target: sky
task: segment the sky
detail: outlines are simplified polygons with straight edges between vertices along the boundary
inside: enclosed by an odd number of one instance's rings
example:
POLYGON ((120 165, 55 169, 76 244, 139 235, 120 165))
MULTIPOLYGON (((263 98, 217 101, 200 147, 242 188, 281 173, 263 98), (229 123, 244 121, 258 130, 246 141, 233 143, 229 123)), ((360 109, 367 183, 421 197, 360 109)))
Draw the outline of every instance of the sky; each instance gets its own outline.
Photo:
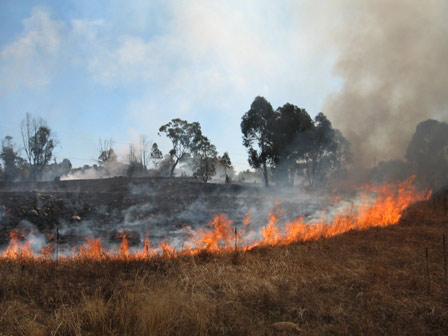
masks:
POLYGON ((130 143, 138 143, 139 135, 146 135, 151 142, 157 142, 164 153, 169 151, 169 142, 157 133, 160 126, 177 117, 201 123, 203 132, 216 146, 219 153, 228 152, 237 171, 248 168, 246 150, 243 146, 240 125, 242 115, 248 111, 254 98, 259 95, 268 99, 275 108, 289 102, 307 110, 313 117, 323 109, 325 98, 341 89, 341 80, 333 71, 337 53, 327 44, 332 24, 322 25, 315 19, 321 14, 328 18, 325 7, 299 1, 217 1, 209 0, 187 1, 92 1, 88 0, 46 1, 1 0, 0 5, 0 137, 12 135, 17 145, 21 145, 20 124, 26 113, 45 119, 56 134, 59 144, 54 153, 58 162, 67 157, 75 167, 96 163, 99 152, 99 139, 113 138, 116 149, 123 160, 130 143))

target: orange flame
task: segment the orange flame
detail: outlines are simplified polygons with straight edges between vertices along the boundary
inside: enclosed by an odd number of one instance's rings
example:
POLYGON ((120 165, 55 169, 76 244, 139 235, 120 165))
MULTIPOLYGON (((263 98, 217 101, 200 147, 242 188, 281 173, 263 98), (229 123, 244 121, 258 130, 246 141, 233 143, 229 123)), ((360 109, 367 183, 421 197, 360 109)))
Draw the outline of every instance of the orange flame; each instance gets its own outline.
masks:
MULTIPOLYGON (((344 207, 341 199, 337 198, 334 203, 339 209, 334 208, 330 216, 326 210, 319 220, 308 222, 302 217, 281 223, 284 214, 278 201, 273 210, 268 213, 268 224, 260 231, 260 241, 253 241, 247 248, 269 245, 283 245, 336 236, 351 230, 363 230, 373 227, 384 227, 398 222, 404 209, 413 202, 430 198, 430 194, 418 192, 413 185, 413 177, 397 185, 363 186, 360 194, 361 204, 353 210, 353 201, 350 207, 344 207)), ((148 260, 153 257, 161 254, 170 258, 182 255, 195 255, 204 250, 213 253, 225 252, 234 249, 245 249, 245 247, 239 246, 238 242, 243 239, 251 220, 251 212, 249 212, 242 222, 242 229, 238 232, 232 221, 224 214, 216 215, 206 229, 194 230, 188 227, 183 228, 191 235, 179 251, 167 242, 162 242, 158 249, 151 248, 149 233, 145 235, 142 251, 131 251, 129 244, 129 236, 121 232, 121 243, 116 251, 111 253, 104 248, 101 239, 87 238, 85 243, 75 251, 72 256, 60 258, 64 260, 77 259, 86 260, 103 260, 108 258, 124 260, 148 260)), ((23 242, 24 234, 18 230, 14 230, 10 235, 9 247, 0 255, 0 260, 19 260, 27 259, 32 260, 50 258, 54 250, 50 244, 43 248, 39 254, 34 254, 31 248, 31 239, 23 242)))

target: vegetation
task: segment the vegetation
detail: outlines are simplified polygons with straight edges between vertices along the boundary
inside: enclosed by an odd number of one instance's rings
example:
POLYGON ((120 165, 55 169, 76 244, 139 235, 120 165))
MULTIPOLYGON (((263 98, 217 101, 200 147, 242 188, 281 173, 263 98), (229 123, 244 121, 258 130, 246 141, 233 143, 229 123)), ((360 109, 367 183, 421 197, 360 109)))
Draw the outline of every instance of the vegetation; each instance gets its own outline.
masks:
POLYGON ((30 173, 29 178, 34 181, 40 179, 43 170, 50 160, 51 160, 53 151, 57 143, 52 131, 43 119, 39 118, 34 118, 28 113, 22 123, 21 128, 24 150, 30 169, 30 173))
POLYGON ((416 130, 407 148, 406 157, 412 172, 416 173, 420 183, 430 187, 435 188, 448 182, 448 124, 444 122, 440 122, 435 120, 427 120, 417 125, 416 130))
POLYGON ((201 178, 205 183, 211 179, 216 173, 217 152, 215 145, 211 144, 208 138, 202 135, 197 144, 197 147, 194 152, 194 157, 193 159, 195 171, 193 176, 201 178))
POLYGON ((399 159, 379 162, 370 172, 370 179, 374 182, 383 182, 403 180, 415 174, 416 178, 416 183, 421 187, 435 189, 441 186, 448 184, 448 123, 433 120, 427 120, 418 124, 410 142, 409 142, 404 160, 399 159))
POLYGON ((0 263, 1 318, 0 329, 6 335, 245 335, 278 335, 272 325, 277 322, 293 322, 306 335, 361 335, 398 334, 419 335, 426 334, 443 335, 448 333, 447 281, 444 275, 442 233, 446 231, 443 210, 433 211, 432 202, 423 202, 407 211, 408 215, 400 225, 363 231, 353 231, 335 238, 280 247, 264 247, 245 252, 220 255, 205 253, 196 256, 171 259, 166 255, 148 262, 105 261, 99 262, 76 261, 65 263, 46 262, 38 263, 0 263), (426 268, 425 247, 429 250, 429 292, 426 268))
POLYGON ((217 158, 218 163, 224 170, 225 182, 228 183, 230 182, 230 178, 228 174, 228 170, 232 169, 232 163, 229 155, 228 152, 223 152, 225 153, 221 156, 217 158))
POLYGON ((243 115, 241 125, 241 130, 243 134, 243 145, 248 148, 249 158, 248 160, 251 167, 262 170, 265 184, 267 186, 269 185, 268 164, 272 164, 274 161, 274 146, 275 128, 276 116, 270 103, 263 97, 258 96, 254 100, 249 111, 243 115))
POLYGON ((153 163, 154 166, 157 170, 157 167, 160 162, 163 158, 163 154, 162 151, 159 150, 157 143, 153 143, 152 147, 151 148, 150 158, 153 163))
POLYGON ((274 111, 270 103, 264 97, 256 97, 249 111, 242 116, 241 128, 243 135, 243 145, 248 148, 249 157, 248 161, 251 167, 262 170, 266 187, 269 185, 269 177, 268 165, 275 172, 277 183, 284 185, 293 185, 297 174, 306 178, 309 186, 313 187, 317 181, 324 183, 329 176, 344 169, 350 160, 350 144, 343 136, 341 132, 333 128, 330 122, 323 113, 319 113, 313 121, 306 110, 288 103, 274 111))
MULTIPOLYGON (((126 162, 119 161, 112 139, 100 140, 98 160, 98 165, 73 168, 68 158, 58 163, 52 153, 58 143, 52 130, 43 119, 26 114, 21 126, 23 146, 18 148, 11 136, 5 136, 2 142, 0 157, 4 164, 0 168, 0 181, 20 181, 57 180, 61 176, 71 173, 75 178, 93 178, 125 175, 130 176, 174 176, 176 168, 182 168, 178 175, 195 177, 207 183, 216 175, 228 184, 234 172, 228 151, 218 157, 216 147, 202 132, 200 123, 177 118, 159 127, 159 135, 164 135, 171 141, 172 147, 165 157, 156 143, 150 144, 146 136, 141 135, 138 144, 130 144, 126 162)), ((274 109, 264 97, 257 96, 248 110, 242 117, 241 128, 244 146, 248 149, 248 163, 255 171, 243 171, 237 180, 255 182, 261 178, 267 187, 271 181, 280 186, 293 186, 297 179, 309 188, 325 187, 331 182, 344 180, 353 163, 349 142, 339 130, 334 128, 324 113, 318 113, 313 120, 306 110, 289 103, 274 109)), ((367 177, 374 183, 404 180, 416 174, 416 182, 423 188, 434 188, 448 183, 448 123, 433 120, 426 120, 417 125, 416 131, 408 145, 404 160, 381 161, 368 171, 367 177)))
POLYGON ((24 166, 26 162, 19 156, 19 152, 16 148, 16 146, 13 142, 11 136, 6 136, 2 141, 2 152, 0 153, 0 157, 4 163, 4 173, 3 173, 5 181, 14 181, 18 176, 19 178, 20 173, 25 171, 24 166))
POLYGON ((201 139, 202 135, 200 124, 197 122, 189 123, 185 120, 177 119, 173 119, 172 121, 160 127, 159 133, 165 133, 172 143, 172 148, 169 153, 173 161, 170 172, 171 178, 174 174, 174 171, 179 162, 181 162, 189 157, 196 150, 198 143, 201 139))

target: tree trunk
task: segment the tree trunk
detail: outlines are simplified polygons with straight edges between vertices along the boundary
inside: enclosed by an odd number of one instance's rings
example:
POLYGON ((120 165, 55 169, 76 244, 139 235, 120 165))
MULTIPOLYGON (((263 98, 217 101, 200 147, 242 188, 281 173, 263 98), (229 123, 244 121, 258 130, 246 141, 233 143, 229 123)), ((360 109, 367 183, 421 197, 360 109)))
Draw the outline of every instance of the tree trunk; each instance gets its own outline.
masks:
POLYGON ((263 171, 265 186, 268 187, 269 187, 268 175, 266 161, 263 161, 263 171))
POLYGON ((293 164, 290 167, 290 173, 289 171, 290 177, 290 178, 289 182, 290 186, 294 186, 294 183, 296 170, 293 164))
POLYGON ((174 173, 174 171, 179 161, 179 159, 176 159, 176 160, 172 167, 171 166, 170 177, 173 177, 174 173))

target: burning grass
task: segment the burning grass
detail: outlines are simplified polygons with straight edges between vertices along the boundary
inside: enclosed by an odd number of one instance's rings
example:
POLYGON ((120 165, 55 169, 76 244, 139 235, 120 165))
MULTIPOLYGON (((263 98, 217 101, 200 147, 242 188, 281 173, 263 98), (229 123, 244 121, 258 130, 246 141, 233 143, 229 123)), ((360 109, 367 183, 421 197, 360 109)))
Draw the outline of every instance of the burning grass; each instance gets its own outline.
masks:
POLYGON ((180 251, 165 243, 155 250, 146 238, 142 250, 131 251, 123 232, 121 245, 114 251, 105 250, 100 240, 92 239, 72 256, 56 262, 51 256, 55 253, 28 256, 20 250, 28 250, 28 242, 16 235, 7 255, 0 259, 0 329, 5 335, 278 335, 278 322, 295 323, 304 335, 381 334, 423 334, 446 335, 448 331, 448 283, 444 270, 442 235, 447 233, 446 212, 433 209, 432 202, 419 202, 406 211, 401 225, 393 225, 400 219, 403 209, 415 200, 425 199, 426 195, 417 193, 408 182, 395 188, 368 189, 363 195, 364 200, 356 213, 341 212, 329 217, 308 226, 303 219, 282 223, 282 212, 279 206, 269 214, 268 223, 260 233, 261 239, 254 242, 244 241, 250 229, 250 215, 239 232, 224 215, 217 216, 206 229, 191 231, 189 243, 180 251), (374 191, 376 198, 369 196, 374 191), (426 260, 426 246, 429 252, 426 260))
MULTIPOLYGON (((260 232, 258 239, 249 238, 255 229, 250 228, 250 213, 243 221, 243 226, 239 232, 225 214, 218 215, 209 223, 207 229, 194 230, 189 227, 184 228, 188 237, 180 249, 166 242, 162 242, 159 248, 153 249, 147 236, 140 251, 131 250, 126 232, 119 233, 122 241, 120 246, 114 252, 105 249, 100 239, 87 238, 85 244, 74 249, 73 253, 62 257, 62 262, 68 259, 93 260, 113 259, 130 260, 149 260, 161 254, 172 257, 178 257, 186 255, 195 255, 205 250, 210 253, 222 253, 234 250, 245 251, 261 246, 287 245, 292 243, 303 242, 336 236, 352 230, 363 230, 373 227, 383 227, 395 224, 399 221, 403 210, 411 203, 429 198, 429 194, 416 191, 412 178, 397 185, 364 186, 358 198, 361 202, 357 209, 353 209, 353 201, 339 207, 339 200, 335 201, 331 214, 324 213, 318 218, 309 222, 303 217, 297 218, 291 221, 282 221, 283 214, 280 204, 276 204, 275 208, 268 214, 268 222, 260 232)), ((37 254, 32 251, 30 240, 22 241, 23 236, 18 230, 11 233, 9 246, 0 256, 0 258, 11 260, 18 259, 39 260, 51 258, 58 249, 57 242, 53 239, 37 254)), ((58 252, 55 257, 59 258, 58 252)))
POLYGON ((278 247, 265 246, 242 252, 216 254, 204 251, 196 255, 171 258, 162 256, 146 261, 102 260, 73 260, 57 264, 53 261, 23 262, 0 262, 0 330, 7 335, 274 335, 273 323, 281 321, 293 322, 298 325, 304 334, 316 335, 369 334, 425 334, 446 335, 448 331, 448 285, 444 277, 442 239, 446 226, 420 226, 398 225, 392 227, 350 232, 333 238, 278 247), (429 249, 430 291, 428 295, 425 252, 426 245, 429 249))

